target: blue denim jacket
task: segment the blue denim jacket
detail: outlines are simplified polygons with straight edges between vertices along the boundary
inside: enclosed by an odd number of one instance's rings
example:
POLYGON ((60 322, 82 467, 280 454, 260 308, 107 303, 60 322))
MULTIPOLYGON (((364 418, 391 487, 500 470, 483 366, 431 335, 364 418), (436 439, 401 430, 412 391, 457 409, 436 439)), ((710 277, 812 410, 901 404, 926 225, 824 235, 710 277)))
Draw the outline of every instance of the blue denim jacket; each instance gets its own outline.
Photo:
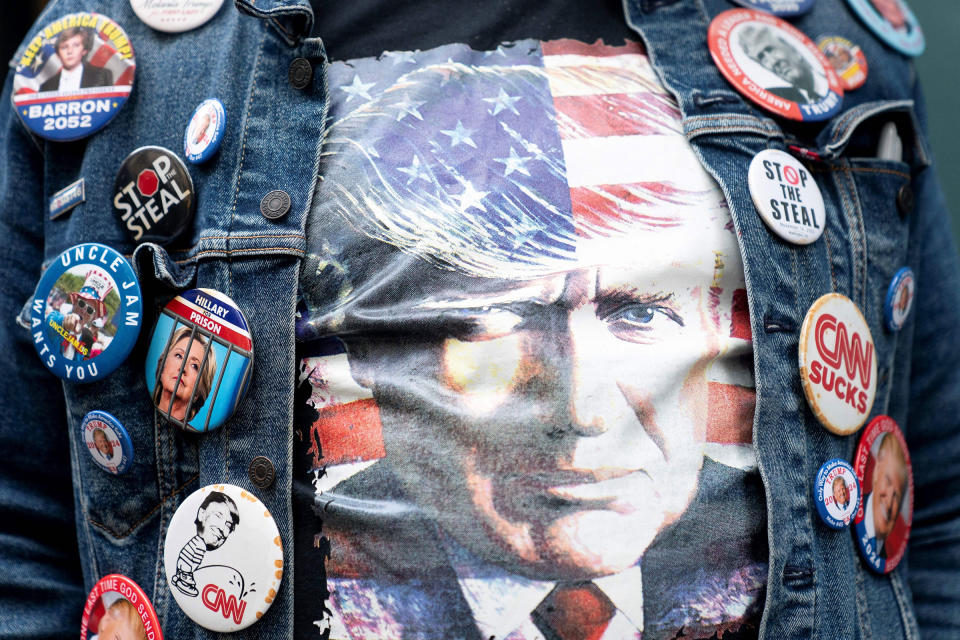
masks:
MULTIPOLYGON (((135 17, 127 0, 52 0, 36 25, 78 10, 110 15, 127 30, 137 54, 137 75, 130 101, 108 127, 84 141, 54 144, 29 136, 9 108, 0 109, 0 224, 5 239, 1 266, 7 291, 0 309, 5 395, 0 412, 0 436, 5 454, 0 485, 0 637, 59 637, 76 632, 86 591, 104 574, 118 572, 132 577, 152 599, 167 638, 213 637, 185 617, 171 597, 162 568, 163 540, 172 515, 184 498, 201 486, 221 481, 252 489, 274 515, 284 543, 285 575, 273 607, 243 637, 281 638, 293 636, 293 558, 291 453, 295 365, 294 315, 306 220, 316 182, 327 102, 323 42, 308 38, 314 18, 308 0, 237 0, 200 29, 173 35, 153 31, 135 17), (93 385, 62 384, 43 369, 16 318, 48 262, 70 245, 91 241, 108 244, 129 255, 141 280, 146 318, 139 345, 117 372, 93 385), (143 364, 152 323, 163 304, 178 292, 195 285, 222 290, 246 310, 257 353, 250 392, 235 417, 219 430, 200 436, 184 434, 158 421, 143 378, 143 364), (199 201, 191 238, 176 250, 132 242, 112 213, 113 178, 121 160, 135 147, 149 144, 178 149, 192 109, 210 95, 223 101, 229 121, 218 161, 191 169, 199 201), (77 427, 88 410, 108 409, 125 424, 136 446, 136 458, 127 474, 114 478, 89 465, 77 427), (50 195, 82 176, 86 181, 87 201, 56 221, 45 215, 50 195), (291 213, 275 222, 259 214, 260 199, 275 188, 291 195, 291 213), (258 454, 275 462, 277 481, 267 490, 253 489, 246 469, 258 454), (313 81, 305 91, 290 86, 287 66, 298 56, 313 63, 313 81)), ((960 269, 925 136, 925 113, 911 63, 876 40, 840 0, 819 0, 813 12, 792 22, 810 36, 843 33, 865 50, 872 76, 864 88, 846 96, 841 114, 824 124, 786 127, 741 97, 718 73, 705 43, 710 17, 732 6, 725 0, 624 0, 627 19, 643 39, 662 82, 679 99, 687 138, 728 199, 742 251, 753 332, 757 396, 753 439, 766 492, 769 527, 770 568, 762 638, 892 638, 957 637, 960 628, 960 475, 952 463, 960 453, 960 371, 951 361, 960 355, 960 269), (905 429, 917 484, 914 524, 907 555, 892 575, 878 576, 864 568, 851 536, 819 525, 811 487, 818 467, 831 457, 852 458, 857 436, 835 437, 821 427, 804 401, 796 358, 800 327, 809 304, 831 290, 845 294, 862 308, 876 342, 880 376, 872 414, 889 414, 905 429), (803 248, 775 239, 756 213, 745 181, 749 161, 760 149, 805 146, 820 158, 809 162, 825 199, 827 224, 823 239, 803 248), (918 285, 913 313, 896 335, 883 328, 883 297, 895 271, 906 264, 915 269, 918 285), (904 161, 880 160, 867 153, 876 123, 897 122, 904 144, 904 161), (912 207, 898 207, 898 193, 912 188, 912 207)), ((9 104, 12 79, 8 76, 2 100, 9 104)))

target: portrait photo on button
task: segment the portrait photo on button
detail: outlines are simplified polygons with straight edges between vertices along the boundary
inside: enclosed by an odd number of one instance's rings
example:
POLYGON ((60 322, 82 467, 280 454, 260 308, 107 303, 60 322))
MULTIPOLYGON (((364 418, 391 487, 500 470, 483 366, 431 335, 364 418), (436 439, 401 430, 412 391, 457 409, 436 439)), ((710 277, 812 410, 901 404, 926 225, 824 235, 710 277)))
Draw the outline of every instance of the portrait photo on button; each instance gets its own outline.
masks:
POLYGON ((102 594, 90 615, 88 619, 86 640, 148 640, 142 620, 134 605, 119 593, 114 591, 109 591, 102 594))
POLYGON ((213 335, 210 331, 186 323, 164 312, 159 319, 147 358, 147 383, 157 410, 168 420, 179 426, 195 431, 206 431, 211 425, 218 425, 230 415, 239 401, 240 393, 249 374, 249 357, 230 348, 229 344, 213 335))
POLYGON ((788 33, 765 24, 747 21, 733 28, 730 33, 731 51, 737 63, 747 76, 767 91, 783 99, 805 105, 814 104, 824 99, 830 91, 827 79, 817 58, 800 42, 788 33))
POLYGON ((124 452, 119 437, 111 426, 101 421, 98 421, 85 431, 85 441, 95 461, 102 466, 115 473, 122 461, 124 452))
POLYGON ((118 330, 115 318, 120 301, 115 280, 105 271, 88 264, 82 264, 70 268, 56 281, 47 298, 44 318, 47 335, 51 345, 60 345, 60 354, 69 360, 82 361, 93 359, 109 347, 118 330))

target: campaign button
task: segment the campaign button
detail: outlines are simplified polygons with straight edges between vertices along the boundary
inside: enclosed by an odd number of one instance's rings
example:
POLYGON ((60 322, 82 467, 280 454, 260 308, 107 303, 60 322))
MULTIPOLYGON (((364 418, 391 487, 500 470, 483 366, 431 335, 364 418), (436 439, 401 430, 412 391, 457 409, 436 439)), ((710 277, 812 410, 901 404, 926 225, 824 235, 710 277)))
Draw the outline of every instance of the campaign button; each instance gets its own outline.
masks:
POLYGON ((888 288, 885 300, 884 310, 885 324, 889 330, 895 332, 901 329, 910 313, 915 291, 915 279, 912 270, 908 267, 902 267, 894 276, 888 288))
POLYGON ((109 17, 97 13, 81 12, 64 16, 46 25, 29 41, 16 66, 13 84, 12 101, 17 115, 29 130, 40 137, 55 141, 69 141, 85 137, 102 128, 114 118, 131 93, 136 66, 133 48, 124 30, 109 17))
POLYGON ((81 619, 81 640, 145 639, 163 640, 163 633, 154 607, 141 587, 130 578, 120 574, 109 574, 100 579, 94 586, 87 598, 81 619))
POLYGON ((88 383, 104 377, 116 369, 126 358, 135 345, 142 323, 142 303, 140 286, 131 266, 121 254, 106 245, 87 243, 74 246, 60 254, 41 277, 31 304, 31 324, 32 342, 45 366, 62 379, 74 382, 88 383))
POLYGON ((171 244, 191 227, 196 201, 192 180, 184 163, 171 150, 154 146, 145 146, 132 151, 122 163, 115 179, 113 202, 115 215, 134 241, 171 244))
POLYGON ((813 7, 815 0, 732 0, 737 4, 750 9, 754 9, 766 12, 781 17, 791 17, 800 15, 809 11, 813 7))
POLYGON ((795 244, 805 245, 816 241, 822 234, 825 227, 825 215, 824 204, 820 190, 811 173, 794 157, 780 150, 766 149, 755 155, 748 168, 748 184, 753 201, 758 212, 769 228, 782 239, 795 244))
POLYGON ((246 490, 232 484, 219 484, 202 487, 186 498, 173 515, 164 542, 164 563, 168 586, 177 603, 186 615, 199 625, 209 630, 219 632, 235 632, 250 626, 266 612, 276 597, 283 574, 283 549, 278 529, 272 515, 261 501, 246 490))
POLYGON ((815 492, 816 504, 819 515, 828 526, 834 529, 842 529, 849 525, 859 506, 860 500, 860 485, 852 466, 843 459, 832 459, 821 466, 816 477, 815 492))
POLYGON ((742 94, 764 109, 788 119, 803 121, 819 121, 829 119, 840 110, 844 91, 840 79, 825 57, 811 40, 798 29, 774 15, 750 9, 732 9, 721 13, 712 20, 708 32, 708 43, 712 58, 724 77, 742 94))
POLYGON ((56 192, 51 197, 49 203, 49 219, 53 220, 63 215, 79 204, 85 201, 85 182, 83 178, 80 179, 56 192))
POLYGON ((817 44, 840 78, 844 89, 848 91, 860 88, 866 81, 868 70, 866 57, 860 47, 840 36, 821 37, 817 44))
POLYGON ((202 288, 189 290, 171 300, 163 309, 155 327, 147 355, 145 369, 147 387, 160 414, 169 421, 189 431, 204 432, 217 428, 232 416, 246 392, 252 374, 253 348, 249 327, 244 314, 229 297, 215 290, 202 288))
POLYGON ((213 156, 219 148, 226 127, 225 112, 222 103, 216 99, 206 99, 195 110, 186 129, 184 139, 184 154, 188 161, 194 164, 199 164, 205 162, 213 156))
POLYGON ((917 56, 923 53, 925 46, 925 40, 918 21, 904 1, 900 0, 847 0, 848 4, 863 22, 882 40, 891 47, 908 56, 917 56))
POLYGON ((175 33, 187 31, 202 25, 212 18, 221 7, 223 0, 165 0, 161 2, 154 0, 130 0, 131 7, 139 19, 149 26, 159 31, 175 33))
POLYGON ((881 574, 890 573, 903 557, 912 523, 914 488, 911 462, 904 435, 895 421, 887 415, 878 415, 870 422, 862 435, 855 454, 854 468, 864 496, 854 519, 854 531, 862 557, 870 569, 881 574))
POLYGON ((132 441, 126 430, 117 418, 105 411, 95 410, 88 413, 81 422, 80 429, 84 441, 93 460, 100 468, 109 473, 116 475, 123 474, 132 462, 134 454, 132 441))
POLYGON ((876 394, 877 376, 877 360, 874 343, 867 323, 857 306, 849 298, 837 293, 829 293, 816 300, 808 311, 801 328, 799 351, 800 371, 804 392, 810 408, 826 429, 838 435, 849 435, 859 429, 871 411, 876 394))

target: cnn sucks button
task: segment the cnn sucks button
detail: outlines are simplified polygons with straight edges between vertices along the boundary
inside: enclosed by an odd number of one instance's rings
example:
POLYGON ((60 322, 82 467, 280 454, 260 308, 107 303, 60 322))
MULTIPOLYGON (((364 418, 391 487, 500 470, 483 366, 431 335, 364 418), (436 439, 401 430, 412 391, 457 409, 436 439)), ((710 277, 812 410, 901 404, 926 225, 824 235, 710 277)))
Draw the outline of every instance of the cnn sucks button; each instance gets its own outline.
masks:
POLYGON ((748 169, 748 183, 752 199, 762 219, 773 232, 786 241, 801 245, 813 243, 822 235, 825 221, 824 204, 819 188, 809 171, 796 159, 783 151, 768 149, 755 155, 748 169))
POLYGON ((877 378, 877 364, 874 343, 868 326, 861 312, 851 300, 841 294, 831 293, 823 296, 813 303, 806 315, 801 329, 799 353, 801 377, 806 398, 812 410, 824 427, 837 435, 848 435, 859 429, 870 413, 875 399, 877 378))

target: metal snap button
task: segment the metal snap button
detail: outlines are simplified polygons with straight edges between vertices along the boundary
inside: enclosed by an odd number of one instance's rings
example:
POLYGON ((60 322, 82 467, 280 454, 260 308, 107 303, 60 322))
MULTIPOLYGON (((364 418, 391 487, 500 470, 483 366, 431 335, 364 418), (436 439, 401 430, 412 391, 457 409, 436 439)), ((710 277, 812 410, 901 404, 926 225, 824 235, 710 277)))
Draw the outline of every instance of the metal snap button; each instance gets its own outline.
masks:
POLYGON ((268 219, 276 220, 287 214, 291 205, 290 197, 285 191, 279 190, 274 190, 265 195, 261 201, 260 208, 262 215, 268 219))
POLYGON ((304 90, 309 86, 312 80, 313 71, 312 66, 306 58, 298 57, 293 60, 290 65, 288 71, 288 79, 292 87, 299 90, 304 90))
POLYGON ((898 208, 902 217, 906 217, 912 213, 914 206, 914 193, 910 185, 911 184, 905 184, 900 187, 897 193, 896 199, 898 208))
POLYGON ((257 456, 251 462, 248 468, 249 477, 253 485, 261 489, 266 489, 273 485, 275 478, 275 469, 273 463, 267 458, 263 456, 257 456))

